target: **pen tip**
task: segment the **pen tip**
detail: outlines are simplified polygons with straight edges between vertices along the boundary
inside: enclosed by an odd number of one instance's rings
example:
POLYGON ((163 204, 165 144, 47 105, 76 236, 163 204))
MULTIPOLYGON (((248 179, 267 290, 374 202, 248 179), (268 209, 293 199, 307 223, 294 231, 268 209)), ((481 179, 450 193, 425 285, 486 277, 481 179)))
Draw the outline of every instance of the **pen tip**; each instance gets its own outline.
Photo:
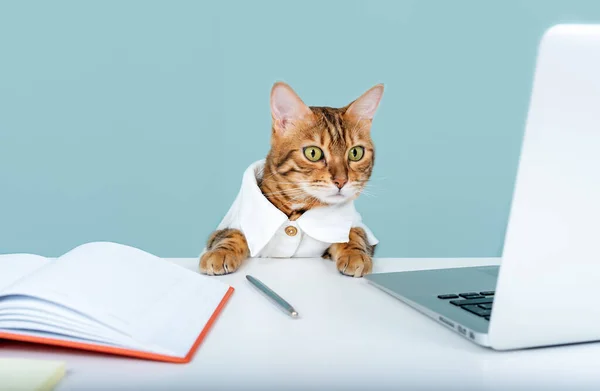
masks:
POLYGON ((294 317, 298 317, 298 313, 295 311, 294 311, 290 314, 294 317))

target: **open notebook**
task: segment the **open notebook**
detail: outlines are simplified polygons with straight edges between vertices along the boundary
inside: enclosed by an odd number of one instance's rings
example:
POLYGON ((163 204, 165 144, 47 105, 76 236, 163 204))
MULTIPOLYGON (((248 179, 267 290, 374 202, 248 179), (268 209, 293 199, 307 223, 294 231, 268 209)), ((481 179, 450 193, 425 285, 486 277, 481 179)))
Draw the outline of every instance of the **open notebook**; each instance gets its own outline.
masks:
POLYGON ((0 338, 41 343, 168 362, 185 363, 190 361, 192 356, 232 293, 234 289, 216 279, 199 274, 135 248, 108 242, 95 242, 82 245, 55 259, 26 254, 0 255, 0 338))

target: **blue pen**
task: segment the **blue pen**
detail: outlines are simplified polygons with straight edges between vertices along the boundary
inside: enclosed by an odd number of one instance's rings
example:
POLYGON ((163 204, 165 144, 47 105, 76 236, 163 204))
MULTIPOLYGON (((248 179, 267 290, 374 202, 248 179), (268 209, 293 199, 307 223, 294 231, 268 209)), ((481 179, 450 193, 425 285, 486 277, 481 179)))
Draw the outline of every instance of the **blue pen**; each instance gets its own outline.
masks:
POLYGON ((259 280, 247 274, 246 277, 250 283, 251 283, 256 287, 263 293, 273 302, 291 316, 291 317, 296 318, 299 316, 298 312, 287 302, 281 297, 269 288, 263 283, 259 280))

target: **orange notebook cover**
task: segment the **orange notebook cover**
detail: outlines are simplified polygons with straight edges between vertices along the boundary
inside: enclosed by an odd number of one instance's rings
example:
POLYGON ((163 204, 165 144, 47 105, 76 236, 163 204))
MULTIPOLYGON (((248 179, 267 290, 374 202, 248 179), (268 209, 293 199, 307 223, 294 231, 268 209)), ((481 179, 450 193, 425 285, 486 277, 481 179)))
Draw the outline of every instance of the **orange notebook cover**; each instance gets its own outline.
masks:
POLYGON ((215 322, 234 291, 234 287, 230 287, 206 325, 185 357, 177 357, 127 349, 89 343, 71 341, 18 334, 14 333, 0 332, 0 339, 12 340, 17 341, 57 346, 81 350, 84 350, 136 358, 157 361, 183 364, 190 362, 198 348, 215 322))
POLYGON ((192 359, 196 351, 211 329, 233 293, 234 288, 216 278, 202 275, 195 268, 183 267, 180 263, 162 259, 137 248, 110 242, 92 242, 77 247, 54 260, 31 254, 0 254, 0 339, 28 342, 171 363, 187 363, 192 359))

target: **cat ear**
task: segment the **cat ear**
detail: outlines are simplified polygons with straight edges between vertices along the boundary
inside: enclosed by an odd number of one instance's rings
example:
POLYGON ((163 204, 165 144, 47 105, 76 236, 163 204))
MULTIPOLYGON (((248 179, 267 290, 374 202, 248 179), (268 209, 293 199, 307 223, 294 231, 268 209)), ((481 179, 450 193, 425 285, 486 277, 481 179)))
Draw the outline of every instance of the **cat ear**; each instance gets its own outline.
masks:
POLYGON ((271 92, 271 111, 275 128, 280 131, 286 131, 294 122, 304 120, 313 114, 309 107, 305 105, 303 101, 299 97, 290 86, 282 82, 278 82, 273 85, 271 92))
POLYGON ((378 84, 370 89, 349 105, 346 111, 346 115, 364 119, 372 120, 378 107, 383 94, 384 88, 383 84, 378 84))

